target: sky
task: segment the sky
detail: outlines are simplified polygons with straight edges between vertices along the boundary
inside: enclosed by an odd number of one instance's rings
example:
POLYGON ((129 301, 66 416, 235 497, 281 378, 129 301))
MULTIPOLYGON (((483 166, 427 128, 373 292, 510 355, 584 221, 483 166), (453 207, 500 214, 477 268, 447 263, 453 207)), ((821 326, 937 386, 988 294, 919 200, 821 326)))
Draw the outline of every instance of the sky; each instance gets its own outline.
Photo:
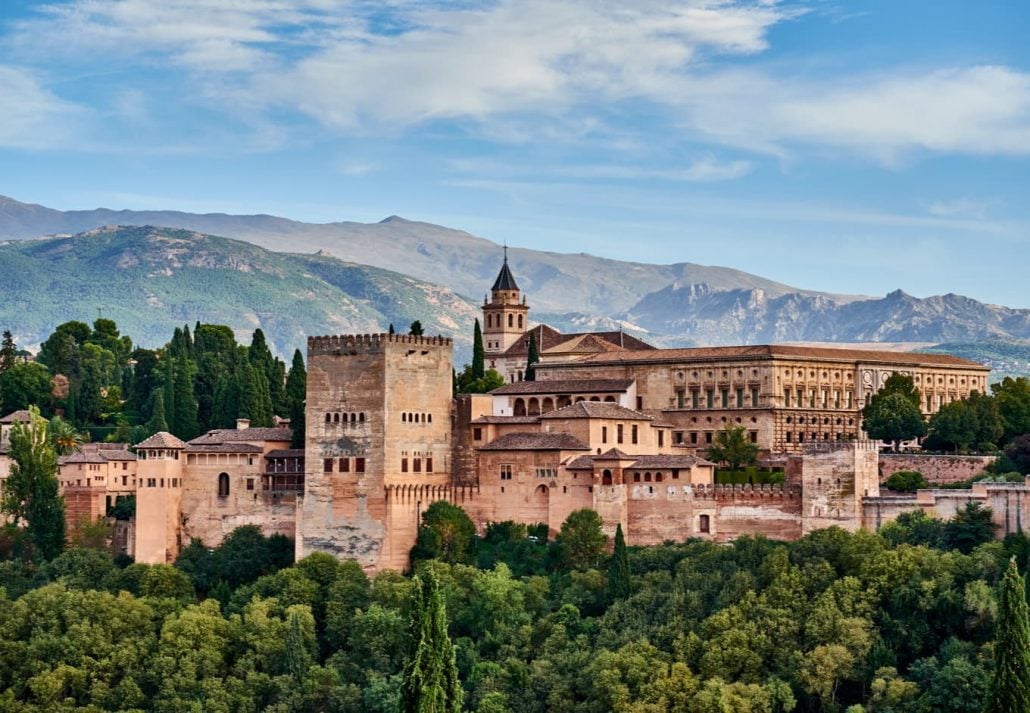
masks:
POLYGON ((899 288, 919 297, 952 292, 1011 307, 1030 308, 1030 23, 1030 1, 949 0, 749 1, 723 0, 518 0, 433 2, 429 0, 1 0, 0 5, 0 194, 60 209, 117 208, 273 214, 306 221, 376 221, 392 215, 446 225, 514 246, 649 262, 690 262, 733 267, 808 289, 878 296, 899 288))

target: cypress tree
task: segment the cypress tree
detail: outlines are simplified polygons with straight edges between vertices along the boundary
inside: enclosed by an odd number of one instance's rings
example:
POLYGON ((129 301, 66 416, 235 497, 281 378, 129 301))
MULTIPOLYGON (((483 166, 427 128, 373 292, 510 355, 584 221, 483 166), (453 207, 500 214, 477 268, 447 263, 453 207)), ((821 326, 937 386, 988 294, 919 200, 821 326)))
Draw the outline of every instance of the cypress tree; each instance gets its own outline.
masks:
POLYGON ((535 338, 535 334, 531 332, 530 337, 529 348, 527 360, 527 365, 524 377, 526 381, 535 381, 535 365, 541 360, 535 338))
POLYGON ((1013 556, 999 586, 998 599, 999 607, 995 638, 995 669, 989 686, 986 704, 984 709, 985 713, 1030 713, 1030 626, 1023 582, 1013 556))
POLYGON ((609 601, 613 602, 617 600, 626 598, 630 593, 630 566, 628 554, 621 523, 619 523, 616 530, 613 555, 607 573, 607 587, 609 601))
POLYGON ((285 673, 298 681, 302 680, 313 662, 301 625, 300 617, 296 611, 290 614, 289 627, 284 639, 285 650, 284 655, 284 665, 285 673))
POLYGON ((413 578, 411 617, 411 633, 412 647, 409 660, 405 667, 402 689, 402 712, 407 713, 459 713, 462 708, 462 690, 457 671, 454 647, 449 638, 447 630, 447 618, 443 598, 435 575, 431 568, 426 568, 422 574, 413 578))
POLYGON ((166 418, 164 402, 164 388, 158 387, 154 392, 151 399, 152 403, 151 408, 151 416, 147 423, 147 429, 151 434, 169 430, 168 424, 166 418))
POLYGON ((12 334, 9 330, 5 330, 2 335, 2 342, 0 342, 0 372, 5 371, 15 365, 17 358, 17 347, 12 334))
POLYGON ((164 407, 165 415, 169 426, 174 425, 175 403, 175 367, 174 360, 167 350, 162 356, 163 361, 161 385, 163 389, 164 407))
POLYGON ((474 339, 472 363, 472 379, 482 379, 485 374, 485 355, 482 332, 479 320, 476 319, 474 325, 474 339))
POLYGON ((188 440, 197 436, 199 431, 198 420, 198 404, 195 396, 193 375, 194 369, 193 364, 184 356, 177 358, 175 377, 175 394, 174 401, 175 409, 172 419, 173 423, 172 432, 178 437, 184 440, 188 440))
POLYGON ((392 322, 389 325, 388 332, 391 336, 395 334, 395 328, 392 322))
POLYGON ((414 320, 411 324, 409 328, 409 335, 414 336, 423 336, 423 326, 419 320, 414 320))
POLYGON ((295 448, 303 448, 305 440, 305 411, 306 389, 306 368, 301 353, 298 348, 294 353, 290 370, 286 380, 284 397, 288 406, 288 413, 293 434, 291 446, 295 448))

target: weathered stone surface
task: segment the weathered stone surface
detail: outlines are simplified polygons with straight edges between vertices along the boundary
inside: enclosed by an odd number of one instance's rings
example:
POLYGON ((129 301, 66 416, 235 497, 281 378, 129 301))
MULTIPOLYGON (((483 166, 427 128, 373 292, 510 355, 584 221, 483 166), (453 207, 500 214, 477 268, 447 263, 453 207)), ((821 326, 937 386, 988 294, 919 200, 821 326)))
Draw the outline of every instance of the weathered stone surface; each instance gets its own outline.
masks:
POLYGON ((932 484, 944 484, 965 481, 982 474, 985 468, 996 460, 996 456, 934 455, 906 454, 889 454, 883 453, 880 458, 879 468, 881 483, 897 471, 918 471, 932 484))

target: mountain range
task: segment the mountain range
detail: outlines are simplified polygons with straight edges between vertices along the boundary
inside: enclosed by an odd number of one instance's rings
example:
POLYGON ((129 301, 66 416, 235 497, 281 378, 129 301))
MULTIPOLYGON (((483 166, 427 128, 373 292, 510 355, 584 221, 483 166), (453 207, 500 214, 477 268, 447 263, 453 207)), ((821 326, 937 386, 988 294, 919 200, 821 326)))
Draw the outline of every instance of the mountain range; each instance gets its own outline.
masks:
MULTIPOLYGON (((500 245, 465 232, 393 216, 373 225, 351 222, 313 224, 267 215, 196 214, 170 211, 56 210, 0 196, 0 255, 7 278, 0 286, 0 319, 18 326, 30 342, 63 319, 62 306, 73 303, 109 314, 125 309, 125 325, 139 323, 137 339, 167 338, 167 326, 197 319, 228 323, 242 331, 260 325, 281 348, 300 346, 302 334, 383 329, 392 321, 399 327, 418 317, 430 331, 453 334, 464 352, 478 301, 496 276, 501 257, 500 245), (123 295, 135 298, 120 308, 123 295)), ((899 290, 880 298, 805 290, 733 269, 680 262, 663 265, 618 261, 593 256, 509 248, 509 258, 519 285, 529 299, 531 318, 564 330, 625 329, 660 346, 763 343, 788 341, 961 343, 978 344, 990 340, 1026 350, 1030 334, 1030 311, 987 304, 953 294, 918 299, 899 290)))

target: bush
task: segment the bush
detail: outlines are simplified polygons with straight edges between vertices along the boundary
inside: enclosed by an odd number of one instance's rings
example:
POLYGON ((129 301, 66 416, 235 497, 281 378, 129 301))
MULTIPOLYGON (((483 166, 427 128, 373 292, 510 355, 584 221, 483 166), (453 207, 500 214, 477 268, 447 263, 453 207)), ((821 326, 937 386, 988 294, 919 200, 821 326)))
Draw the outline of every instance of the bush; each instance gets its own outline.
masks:
POLYGON ((928 488, 929 484, 921 472, 915 471, 897 471, 887 478, 885 485, 888 490, 899 492, 913 492, 920 489, 928 488))
POLYGON ((717 469, 715 473, 715 483, 724 485, 737 484, 750 484, 754 485, 773 484, 783 484, 785 479, 784 472, 780 470, 771 471, 761 470, 756 467, 750 467, 740 470, 717 469))

